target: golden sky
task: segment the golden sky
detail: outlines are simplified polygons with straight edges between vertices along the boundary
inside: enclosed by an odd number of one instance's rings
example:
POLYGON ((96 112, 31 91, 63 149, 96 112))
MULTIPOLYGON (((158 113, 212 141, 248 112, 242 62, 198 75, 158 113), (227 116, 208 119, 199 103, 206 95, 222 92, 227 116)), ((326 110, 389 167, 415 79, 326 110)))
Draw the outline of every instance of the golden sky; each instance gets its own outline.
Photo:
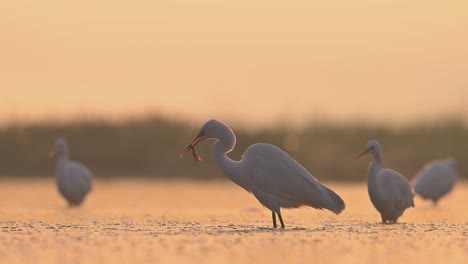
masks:
POLYGON ((198 122, 213 117, 252 124, 265 124, 279 120, 297 122, 319 118, 341 121, 360 119, 388 123, 403 123, 419 120, 426 120, 456 113, 468 118, 468 1, 347 0, 311 1, 240 0, 234 1, 210 0, 162 0, 126 1, 102 0, 62 1, 58 0, 26 1, 3 1, 0 5, 0 120, 24 120, 42 118, 65 118, 81 116, 126 117, 153 112, 198 122))

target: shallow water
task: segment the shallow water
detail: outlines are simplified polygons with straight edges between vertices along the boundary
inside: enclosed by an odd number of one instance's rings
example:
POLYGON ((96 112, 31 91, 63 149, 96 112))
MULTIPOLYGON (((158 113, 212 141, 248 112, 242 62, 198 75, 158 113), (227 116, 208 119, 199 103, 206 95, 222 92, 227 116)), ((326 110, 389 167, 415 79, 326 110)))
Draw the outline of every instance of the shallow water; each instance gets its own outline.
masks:
POLYGON ((42 180, 0 180, 0 263, 244 263, 248 261, 258 263, 402 263, 464 263, 468 257, 468 183, 459 184, 451 195, 442 200, 437 208, 433 208, 431 203, 417 199, 416 208, 407 210, 397 225, 383 225, 378 222, 380 218, 368 198, 365 184, 350 184, 332 183, 326 184, 341 195, 348 205, 346 209, 339 217, 329 212, 306 208, 282 210, 286 226, 285 230, 271 228, 271 213, 260 205, 254 197, 228 181, 195 182, 187 181, 161 181, 128 179, 96 182, 94 191, 82 207, 77 209, 67 208, 55 189, 54 180, 50 178, 42 180))

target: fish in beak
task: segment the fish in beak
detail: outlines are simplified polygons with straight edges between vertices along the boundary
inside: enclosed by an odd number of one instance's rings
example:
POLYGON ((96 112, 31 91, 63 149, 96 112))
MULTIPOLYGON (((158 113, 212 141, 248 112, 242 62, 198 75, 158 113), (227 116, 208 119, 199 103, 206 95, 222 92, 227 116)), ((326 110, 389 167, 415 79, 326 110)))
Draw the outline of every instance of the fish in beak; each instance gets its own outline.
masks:
POLYGON ((202 137, 205 135, 204 131, 201 131, 189 145, 180 153, 180 157, 184 157, 186 154, 192 150, 193 157, 197 162, 201 162, 203 161, 202 157, 197 154, 195 148, 196 145, 200 142, 202 137))

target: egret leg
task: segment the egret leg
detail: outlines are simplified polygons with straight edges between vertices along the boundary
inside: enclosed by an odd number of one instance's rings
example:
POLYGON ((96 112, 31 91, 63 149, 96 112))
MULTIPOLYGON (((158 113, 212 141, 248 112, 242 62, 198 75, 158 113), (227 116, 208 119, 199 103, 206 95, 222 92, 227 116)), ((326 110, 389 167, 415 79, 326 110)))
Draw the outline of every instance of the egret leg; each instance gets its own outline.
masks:
POLYGON ((277 213, 281 224, 281 228, 283 228, 284 230, 285 226, 282 218, 281 212, 280 211, 277 213))
POLYGON ((382 224, 386 224, 387 220, 382 216, 384 215, 381 215, 382 223, 382 224))
POLYGON ((276 215, 274 211, 272 211, 272 216, 273 224, 273 228, 277 228, 277 226, 276 215))

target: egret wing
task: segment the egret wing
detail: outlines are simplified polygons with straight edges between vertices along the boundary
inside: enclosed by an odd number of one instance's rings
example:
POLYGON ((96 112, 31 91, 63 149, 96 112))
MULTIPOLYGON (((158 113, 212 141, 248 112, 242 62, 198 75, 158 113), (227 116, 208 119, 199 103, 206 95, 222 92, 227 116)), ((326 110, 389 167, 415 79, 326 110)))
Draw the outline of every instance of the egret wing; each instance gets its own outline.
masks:
MULTIPOLYGON (((242 160, 244 167, 247 172, 252 184, 251 188, 259 190, 263 192, 275 195, 283 199, 309 205, 316 208, 329 208, 327 200, 330 190, 321 184, 302 166, 284 151, 272 145, 259 143, 253 145, 247 149, 242 160)), ((338 196, 339 200, 343 201, 338 196)))
POLYGON ((382 169, 379 174, 379 186, 381 187, 381 191, 385 193, 389 203, 394 205, 396 209, 402 210, 413 205, 413 194, 411 186, 407 180, 401 175, 397 172, 393 170, 389 169, 382 169))
POLYGON ((85 195, 92 190, 92 174, 90 170, 85 166, 77 162, 72 161, 74 162, 70 162, 68 167, 67 168, 68 174, 69 174, 74 186, 72 187, 76 188, 77 192, 81 195, 85 195))

